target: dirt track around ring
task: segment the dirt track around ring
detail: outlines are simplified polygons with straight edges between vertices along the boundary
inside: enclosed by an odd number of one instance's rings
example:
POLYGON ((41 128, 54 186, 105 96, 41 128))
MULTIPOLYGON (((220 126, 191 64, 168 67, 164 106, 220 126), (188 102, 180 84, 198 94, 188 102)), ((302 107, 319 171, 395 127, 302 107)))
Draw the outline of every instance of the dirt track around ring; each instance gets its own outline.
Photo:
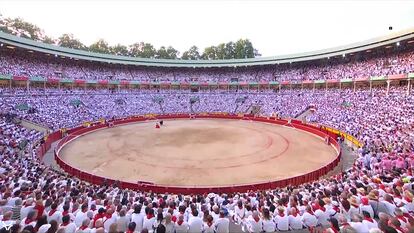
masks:
POLYGON ((66 145, 60 152, 62 159, 72 166, 91 173, 98 175, 130 182, 146 181, 164 185, 177 186, 218 186, 265 182, 286 178, 310 172, 321 167, 334 159, 337 152, 330 146, 326 145, 323 140, 309 133, 287 127, 256 122, 236 120, 212 120, 172 120, 164 121, 165 126, 160 129, 155 129, 155 122, 135 123, 97 131, 80 137, 66 145))

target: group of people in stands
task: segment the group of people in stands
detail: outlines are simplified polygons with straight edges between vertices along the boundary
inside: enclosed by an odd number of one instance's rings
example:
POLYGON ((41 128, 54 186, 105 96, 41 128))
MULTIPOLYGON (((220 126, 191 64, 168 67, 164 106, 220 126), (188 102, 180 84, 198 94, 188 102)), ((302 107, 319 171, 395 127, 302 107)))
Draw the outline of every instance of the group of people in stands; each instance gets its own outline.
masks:
POLYGON ((193 81, 204 82, 231 82, 235 80, 242 82, 252 82, 322 80, 333 79, 338 80, 346 78, 359 78, 395 74, 405 74, 414 70, 414 44, 407 44, 405 48, 400 47, 396 50, 381 51, 377 53, 353 54, 347 54, 343 57, 328 60, 323 62, 319 61, 294 64, 285 64, 251 67, 241 67, 237 69, 230 68, 204 69, 182 68, 160 69, 114 65, 85 62, 78 60, 43 55, 35 53, 29 54, 25 51, 12 50, 0 46, 0 74, 31 77, 37 77, 65 79, 98 80, 137 80, 143 82, 155 81, 160 82, 189 82, 193 81))
MULTIPOLYGON (((117 91, 82 89, 23 89, 5 88, 0 90, 0 232, 50 233, 149 232, 206 232, 226 233, 240 230, 246 232, 269 232, 308 229, 313 232, 378 233, 403 233, 414 232, 414 152, 414 94, 407 95, 406 86, 396 86, 388 91, 382 87, 367 89, 335 89, 321 90, 293 89, 255 93, 211 92, 190 93, 182 90, 172 90, 167 93, 152 91, 121 90, 117 91), (353 152, 358 156, 350 170, 310 183, 271 190, 256 190, 243 193, 208 193, 200 195, 142 192, 123 189, 114 184, 91 185, 42 163, 36 155, 36 146, 46 134, 27 129, 5 116, 14 115, 55 130, 77 126, 84 122, 150 113, 192 113, 213 112, 248 113, 252 106, 259 106, 261 115, 294 118, 312 105, 317 110, 305 116, 307 122, 331 126, 354 136, 364 145, 353 152), (28 107, 17 108, 22 104, 28 107)), ((149 80, 190 81, 196 75, 198 81, 229 81, 236 77, 243 81, 297 80, 332 79, 405 73, 414 72, 414 52, 405 52, 369 57, 360 61, 334 62, 324 65, 287 66, 218 71, 167 69, 163 71, 125 66, 104 65, 71 60, 64 63, 55 57, 39 58, 35 55, 23 56, 17 52, 6 51, 3 47, 0 59, 0 74, 52 77, 58 73, 64 78, 85 79, 149 80)))
MULTIPOLYGON (((404 87, 394 87, 387 96, 384 88, 370 90, 334 90, 309 92, 297 90, 248 96, 245 102, 259 104, 267 111, 272 111, 277 102, 282 103, 278 109, 284 116, 291 116, 311 103, 317 106, 317 111, 307 116, 309 121, 329 125, 354 135, 365 145, 356 152, 358 157, 352 169, 344 173, 317 182, 281 189, 231 194, 180 195, 147 193, 124 190, 112 185, 103 186, 89 185, 44 165, 36 158, 32 145, 45 135, 34 130, 30 131, 12 122, 7 122, 4 118, 0 123, 0 228, 10 227, 12 232, 195 232, 229 232, 232 221, 247 232, 267 232, 293 230, 307 228, 313 231, 324 230, 328 232, 410 232, 414 223, 413 182, 412 169, 414 165, 413 143, 414 103, 412 95, 407 96, 404 87), (28 140, 28 146, 22 148, 18 145, 24 140, 28 140)), ((18 94, 6 95, 0 102, 3 110, 16 113, 19 117, 30 120, 37 119, 38 123, 49 125, 55 129, 77 125, 94 118, 106 117, 111 113, 118 117, 137 113, 132 110, 136 105, 120 107, 115 104, 118 95, 87 90, 83 95, 79 89, 76 97, 83 101, 83 106, 73 106, 65 93, 56 92, 52 95, 29 95, 22 91, 18 94), (33 114, 12 108, 23 100, 39 109, 33 114), (48 122, 59 122, 58 127, 48 122)), ((202 112, 212 111, 209 107, 214 106, 216 111, 228 112, 237 106, 237 93, 223 94, 200 94, 200 103, 196 110, 202 112)), ((178 92, 165 97, 163 104, 164 111, 189 112, 189 95, 178 92)), ((142 112, 156 112, 161 107, 152 101, 156 94, 143 95, 128 93, 124 100, 130 103, 140 103, 142 112)))

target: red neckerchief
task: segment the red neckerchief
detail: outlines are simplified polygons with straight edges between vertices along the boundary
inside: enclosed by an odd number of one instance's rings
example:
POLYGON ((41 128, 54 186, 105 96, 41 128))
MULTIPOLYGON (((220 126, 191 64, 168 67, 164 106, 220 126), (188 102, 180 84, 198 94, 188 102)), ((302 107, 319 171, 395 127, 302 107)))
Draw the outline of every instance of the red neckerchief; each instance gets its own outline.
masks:
POLYGON ((176 216, 172 216, 171 220, 172 222, 176 222, 177 221, 177 217, 176 216))
POLYGON ((127 229, 127 233, 134 233, 134 231, 128 230, 127 229))
POLYGON ((81 226, 80 229, 83 230, 87 229, 89 227, 87 226, 81 226))
POLYGON ((285 216, 283 212, 279 212, 279 216, 282 217, 284 217, 285 216))
POLYGON ((407 223, 407 219, 403 216, 397 216, 397 218, 405 223, 407 223))
POLYGON ((83 213, 87 213, 88 210, 87 209, 85 210, 80 211, 83 213))
POLYGON ((338 206, 333 206, 333 211, 334 209, 337 213, 341 211, 340 210, 338 206))
POLYGON ((33 222, 33 220, 28 218, 26 218, 25 223, 25 225, 28 225, 33 222))
POLYGON ((257 223, 260 219, 259 217, 254 217, 254 219, 257 223))
POLYGON ((147 219, 150 219, 154 217, 152 214, 148 214, 147 217, 147 219))
POLYGON ((180 220, 176 223, 180 226, 181 226, 184 221, 182 220, 180 220))
POLYGON ((51 216, 58 210, 54 209, 51 209, 49 213, 49 216, 51 216))
POLYGON ((62 223, 61 226, 64 227, 68 225, 70 223, 68 222, 66 223, 62 223))
POLYGON ((407 197, 403 197, 405 198, 403 199, 409 203, 411 203, 411 199, 407 197))
POLYGON ((298 215, 296 211, 295 213, 291 214, 292 216, 296 217, 298 215))
POLYGON ((408 221, 408 219, 412 219, 412 216, 408 213, 403 213, 403 215, 408 221))
POLYGON ((405 232, 403 228, 401 226, 399 227, 395 227, 395 229, 403 233, 405 232))
POLYGON ((369 217, 364 217, 364 220, 368 221, 372 223, 375 221, 371 218, 369 217))
POLYGON ((324 212, 326 211, 326 208, 322 206, 320 206, 319 209, 324 212))
POLYGON ((68 211, 63 211, 62 213, 62 217, 63 216, 69 215, 68 211))
POLYGON ((95 227, 96 221, 99 219, 104 218, 104 214, 101 214, 97 213, 99 214, 95 215, 93 223, 94 228, 95 227))

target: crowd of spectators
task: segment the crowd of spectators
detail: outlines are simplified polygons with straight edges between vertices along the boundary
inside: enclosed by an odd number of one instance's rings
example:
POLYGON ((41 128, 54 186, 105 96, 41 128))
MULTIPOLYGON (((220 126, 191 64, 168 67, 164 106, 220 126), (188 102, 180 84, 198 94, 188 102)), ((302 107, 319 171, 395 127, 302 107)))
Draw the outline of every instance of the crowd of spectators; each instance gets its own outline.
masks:
POLYGON ((33 147, 44 135, 35 131, 30 131, 2 117, 0 121, 0 228, 3 233, 11 225, 11 232, 215 232, 229 232, 230 221, 239 225, 245 232, 267 232, 306 229, 314 231, 339 232, 412 232, 414 224, 413 182, 412 169, 414 165, 414 96, 406 95, 405 88, 392 87, 388 96, 384 88, 375 88, 371 91, 367 90, 334 89, 309 91, 305 90, 286 90, 251 94, 229 93, 190 93, 175 91, 169 93, 141 92, 126 90, 115 92, 107 90, 49 90, 33 89, 28 92, 24 89, 2 90, 3 95, 0 101, 2 113, 12 113, 21 118, 33 121, 56 130, 62 127, 70 127, 101 118, 118 117, 149 113, 212 112, 248 113, 252 105, 260 106, 260 114, 269 115, 274 113, 284 117, 293 117, 311 105, 317 110, 306 118, 310 122, 332 126, 356 136, 365 145, 355 152, 358 156, 352 169, 335 176, 295 187, 240 193, 192 195, 146 193, 120 189, 115 185, 90 185, 43 165, 36 157, 33 147), (15 109, 21 102, 36 110, 30 114, 28 109, 15 109), (23 140, 28 142, 26 146, 19 146, 23 140), (190 99, 197 99, 192 105, 190 99))
POLYGON ((397 74, 406 74, 414 71, 414 60, 413 45, 408 44, 406 48, 387 51, 383 54, 349 54, 342 58, 333 58, 327 61, 321 60, 310 62, 251 67, 227 68, 207 68, 203 69, 185 68, 165 68, 159 69, 148 67, 143 67, 112 64, 104 64, 59 57, 42 55, 25 51, 17 51, 4 48, 0 48, 0 74, 31 77, 39 76, 47 78, 91 80, 137 80, 143 82, 190 82, 194 81, 201 82, 230 82, 234 81, 245 82, 295 81, 314 80, 322 80, 366 77, 397 74))
MULTIPOLYGON (((309 90, 289 89, 245 92, 210 90, 193 93, 189 90, 170 90, 166 91, 126 89, 114 90, 103 89, 13 88, 0 89, 0 232, 74 233, 125 232, 204 232, 229 233, 232 224, 239 225, 244 232, 268 232, 307 229, 314 231, 357 233, 401 233, 414 232, 414 178, 412 174, 414 166, 414 95, 407 95, 405 87, 393 87, 388 92, 385 88, 309 90), (259 115, 275 115, 285 118, 295 118, 310 107, 316 110, 306 116, 306 121, 315 124, 324 124, 355 136, 364 146, 353 152, 358 156, 351 169, 336 175, 298 186, 241 193, 211 193, 200 195, 186 195, 163 193, 140 192, 122 189, 115 184, 91 185, 45 165, 41 162, 36 154, 36 147, 45 134, 22 127, 16 120, 24 119, 54 130, 73 127, 89 121, 150 113, 201 113, 205 112, 252 113, 255 109, 259 115)), ((342 59, 324 63, 290 64, 260 67, 231 69, 158 69, 77 61, 72 59, 32 54, 22 56, 21 52, 0 48, 0 74, 95 80, 107 79, 114 80, 209 82, 297 80, 337 79, 407 73, 414 71, 414 53, 409 50, 392 52, 381 56, 369 56, 356 59, 349 55, 342 59)))

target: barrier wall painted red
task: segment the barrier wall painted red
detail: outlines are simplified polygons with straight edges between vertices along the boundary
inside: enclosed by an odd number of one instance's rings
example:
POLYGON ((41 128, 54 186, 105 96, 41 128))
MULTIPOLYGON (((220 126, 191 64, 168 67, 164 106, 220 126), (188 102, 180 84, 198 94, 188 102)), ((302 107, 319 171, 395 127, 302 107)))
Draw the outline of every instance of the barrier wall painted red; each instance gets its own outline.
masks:
MULTIPOLYGON (((274 124, 285 125, 312 133, 322 138, 329 137, 329 142, 334 145, 338 152, 337 157, 328 164, 314 171, 309 173, 271 182, 232 186, 220 187, 184 187, 162 186, 146 182, 139 182, 135 183, 119 181, 91 174, 70 166, 63 161, 59 156, 60 149, 69 141, 80 135, 102 128, 107 126, 99 122, 94 122, 88 127, 81 126, 68 130, 66 137, 62 138, 63 134, 59 131, 49 135, 44 144, 38 150, 41 157, 47 152, 53 142, 62 139, 57 146, 55 152, 55 160, 60 167, 69 174, 87 182, 100 185, 105 184, 112 184, 116 182, 121 188, 126 188, 134 190, 146 191, 150 191, 158 193, 165 193, 198 194, 213 192, 218 193, 224 193, 245 192, 251 190, 257 190, 274 189, 280 187, 293 186, 317 180, 321 176, 325 175, 339 164, 341 155, 341 149, 336 139, 336 134, 327 131, 315 126, 304 124, 297 120, 291 120, 289 125, 287 120, 271 118, 222 114, 199 114, 195 118, 212 118, 242 120, 250 120, 274 124)), ((113 120, 114 125, 118 125, 148 120, 155 119, 187 119, 191 116, 187 114, 172 114, 168 115, 150 116, 137 116, 113 120)))

